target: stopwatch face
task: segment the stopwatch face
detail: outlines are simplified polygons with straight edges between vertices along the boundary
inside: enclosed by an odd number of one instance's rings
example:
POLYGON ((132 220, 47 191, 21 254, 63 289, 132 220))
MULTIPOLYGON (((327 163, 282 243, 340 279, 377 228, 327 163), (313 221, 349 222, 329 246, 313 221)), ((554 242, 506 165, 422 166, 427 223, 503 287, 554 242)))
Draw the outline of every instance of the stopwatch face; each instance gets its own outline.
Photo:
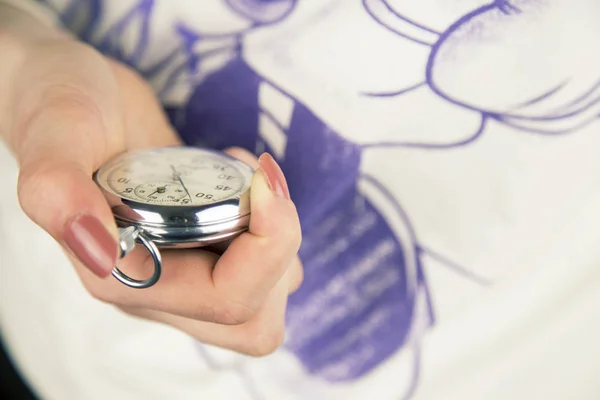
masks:
POLYGON ((126 153, 110 161, 98 170, 95 177, 98 184, 106 190, 123 199, 143 204, 169 206, 204 206, 232 199, 237 199, 248 190, 252 176, 252 169, 239 161, 220 152, 190 147, 170 147, 139 152, 126 153))

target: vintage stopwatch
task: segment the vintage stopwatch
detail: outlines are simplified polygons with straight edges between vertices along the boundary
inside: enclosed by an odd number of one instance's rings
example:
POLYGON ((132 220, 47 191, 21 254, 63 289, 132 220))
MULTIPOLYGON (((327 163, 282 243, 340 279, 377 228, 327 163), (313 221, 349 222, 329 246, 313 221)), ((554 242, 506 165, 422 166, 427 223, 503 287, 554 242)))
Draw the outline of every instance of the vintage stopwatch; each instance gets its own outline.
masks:
POLYGON ((194 147, 166 147, 120 154, 102 165, 93 176, 111 208, 120 233, 121 258, 132 250, 137 242, 145 246, 154 260, 154 272, 150 278, 143 280, 132 279, 115 266, 111 274, 125 285, 136 288, 148 288, 159 280, 162 268, 162 261, 159 248, 183 248, 200 247, 227 242, 248 229, 250 215, 249 190, 254 170, 244 163, 222 152, 194 147))

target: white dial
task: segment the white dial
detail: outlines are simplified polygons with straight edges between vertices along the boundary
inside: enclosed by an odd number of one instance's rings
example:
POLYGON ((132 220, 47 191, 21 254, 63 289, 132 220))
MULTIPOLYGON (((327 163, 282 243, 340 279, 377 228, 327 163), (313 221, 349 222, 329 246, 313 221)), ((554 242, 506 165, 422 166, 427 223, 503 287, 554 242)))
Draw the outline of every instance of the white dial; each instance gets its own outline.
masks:
POLYGON ((96 179, 103 188, 122 198, 140 203, 170 206, 194 206, 211 204, 238 197, 248 189, 252 172, 250 168, 238 161, 218 152, 190 147, 173 147, 134 153, 128 153, 120 156, 105 165, 98 171, 96 179))

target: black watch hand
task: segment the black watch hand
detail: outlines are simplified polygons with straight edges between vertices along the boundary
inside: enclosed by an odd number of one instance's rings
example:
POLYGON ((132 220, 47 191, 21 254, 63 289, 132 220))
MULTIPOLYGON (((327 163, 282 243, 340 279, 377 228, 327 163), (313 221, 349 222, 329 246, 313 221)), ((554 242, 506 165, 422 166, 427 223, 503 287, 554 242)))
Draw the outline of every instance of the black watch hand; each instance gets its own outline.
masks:
POLYGON ((192 202, 192 198, 188 190, 182 180, 179 173, 177 171, 173 165, 170 165, 171 168, 173 172, 173 176, 177 179, 184 189, 190 200, 190 202, 192 202))

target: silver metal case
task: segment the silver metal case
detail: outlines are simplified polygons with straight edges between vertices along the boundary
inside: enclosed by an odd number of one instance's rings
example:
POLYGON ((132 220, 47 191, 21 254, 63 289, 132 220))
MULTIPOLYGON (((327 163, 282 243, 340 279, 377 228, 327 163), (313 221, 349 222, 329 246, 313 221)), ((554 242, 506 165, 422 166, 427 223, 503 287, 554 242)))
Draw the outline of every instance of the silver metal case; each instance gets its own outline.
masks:
MULTIPOLYGON (((229 241, 249 228, 250 204, 249 191, 254 170, 244 163, 222 152, 194 147, 164 147, 155 149, 124 153, 108 161, 97 170, 93 178, 110 206, 121 233, 122 256, 128 253, 137 241, 146 245, 151 254, 154 246, 161 248, 183 248, 200 247, 229 241)), ((140 285, 139 281, 129 278, 131 282, 121 281, 126 284, 137 282, 133 287, 149 287, 140 285)), ((120 272, 116 267, 112 274, 120 272)))

